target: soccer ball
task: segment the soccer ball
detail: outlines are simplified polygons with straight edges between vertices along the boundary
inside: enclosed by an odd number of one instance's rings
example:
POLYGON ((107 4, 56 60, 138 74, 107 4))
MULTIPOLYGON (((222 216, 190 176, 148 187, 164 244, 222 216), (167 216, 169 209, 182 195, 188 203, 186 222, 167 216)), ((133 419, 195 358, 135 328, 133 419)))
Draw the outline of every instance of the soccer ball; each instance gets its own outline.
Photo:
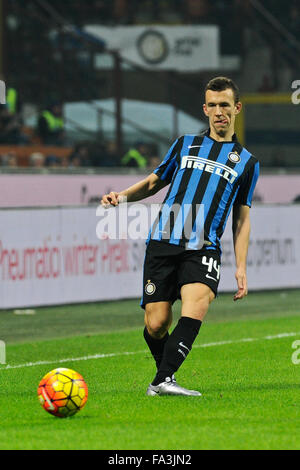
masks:
POLYGON ((88 398, 88 388, 82 376, 71 369, 59 368, 48 373, 41 381, 38 388, 38 396, 41 406, 49 413, 60 418, 66 418, 74 415, 84 407, 88 398))

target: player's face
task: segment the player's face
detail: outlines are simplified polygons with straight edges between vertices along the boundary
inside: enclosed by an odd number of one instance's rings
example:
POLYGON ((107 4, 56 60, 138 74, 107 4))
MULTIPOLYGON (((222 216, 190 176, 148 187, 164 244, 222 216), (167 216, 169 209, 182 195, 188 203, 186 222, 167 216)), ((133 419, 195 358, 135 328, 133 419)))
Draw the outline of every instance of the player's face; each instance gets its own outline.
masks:
POLYGON ((226 89, 226 90, 218 92, 217 91, 207 90, 206 95, 206 101, 203 106, 204 112, 209 119, 209 124, 212 132, 221 137, 225 137, 230 133, 234 133, 235 116, 240 112, 242 106, 241 103, 235 103, 234 94, 232 89, 226 89))

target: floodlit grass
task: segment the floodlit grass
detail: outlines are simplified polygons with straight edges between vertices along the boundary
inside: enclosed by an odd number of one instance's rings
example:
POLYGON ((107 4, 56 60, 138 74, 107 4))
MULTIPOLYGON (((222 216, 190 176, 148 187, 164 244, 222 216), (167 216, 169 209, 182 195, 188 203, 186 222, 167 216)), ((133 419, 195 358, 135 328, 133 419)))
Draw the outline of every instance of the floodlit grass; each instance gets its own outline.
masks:
MULTIPOLYGON (((244 302, 232 303, 232 296, 223 295, 215 302, 190 355, 177 374, 177 381, 184 386, 201 390, 203 397, 147 397, 144 392, 155 373, 154 362, 147 349, 142 336, 143 314, 136 301, 37 309, 34 317, 19 317, 10 312, 0 312, 0 337, 7 342, 7 363, 14 368, 0 367, 0 449, 78 449, 149 450, 232 449, 300 449, 300 366, 292 363, 292 343, 300 337, 300 291, 280 292, 251 294, 244 302), (84 376, 89 387, 89 399, 85 408, 75 417, 63 420, 48 415, 39 405, 36 394, 38 383, 45 374, 58 366, 72 368, 84 376), (45 360, 43 365, 27 365, 45 360), (283 332, 292 335, 280 337, 283 332), (93 358, 94 354, 105 357, 93 358)), ((180 303, 175 308, 178 317, 180 303)))

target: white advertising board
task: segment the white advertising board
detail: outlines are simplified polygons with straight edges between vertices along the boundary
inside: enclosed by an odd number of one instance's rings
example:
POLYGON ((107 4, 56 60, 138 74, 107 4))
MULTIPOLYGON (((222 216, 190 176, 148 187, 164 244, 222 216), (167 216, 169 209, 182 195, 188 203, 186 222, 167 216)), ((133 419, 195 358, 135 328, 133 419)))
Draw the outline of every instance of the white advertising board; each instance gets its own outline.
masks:
MULTIPOLYGON (((250 213, 251 217, 251 233, 248 256, 248 281, 250 289, 260 290, 265 289, 288 288, 293 288, 300 287, 300 205, 296 206, 253 206, 250 213)), ((232 280, 235 270, 235 263, 232 238, 231 233, 231 220, 229 220, 222 239, 222 264, 220 290, 229 291, 234 290, 235 284, 232 280)))
MULTIPOLYGON (((219 42, 219 27, 214 25, 207 26, 199 25, 177 26, 127 26, 108 27, 95 25, 91 25, 86 27, 87 32, 105 41, 108 48, 112 50, 118 50, 122 57, 143 68, 163 70, 176 70, 184 72, 193 72, 203 70, 216 70, 220 65, 219 42)), ((102 57, 99 55, 99 68, 106 68, 112 65, 108 61, 104 62, 102 57)))
MULTIPOLYGON (((0 210, 0 309, 109 300, 140 297, 142 293, 142 272, 145 249, 145 239, 99 239, 95 232, 100 219, 96 215, 96 208, 76 208, 0 210)), ((248 264, 249 289, 268 289, 300 287, 300 206, 262 207, 254 206, 251 212, 252 230, 248 264)), ((223 249, 220 291, 234 291, 236 287, 233 247, 229 220, 223 239, 223 249)), ((141 210, 143 230, 147 233, 149 222, 149 215, 141 210)))

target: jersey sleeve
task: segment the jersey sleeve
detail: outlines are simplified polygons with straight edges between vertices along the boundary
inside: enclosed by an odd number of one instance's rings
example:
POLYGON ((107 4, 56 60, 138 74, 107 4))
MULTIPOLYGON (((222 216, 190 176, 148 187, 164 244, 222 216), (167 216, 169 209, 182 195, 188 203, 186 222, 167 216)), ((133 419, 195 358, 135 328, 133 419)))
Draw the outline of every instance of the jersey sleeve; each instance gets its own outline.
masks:
POLYGON ((177 166, 177 158, 179 150, 181 139, 182 138, 178 138, 173 144, 170 148, 161 164, 154 170, 154 173, 163 181, 164 181, 169 184, 171 182, 172 178, 177 166))
POLYGON ((259 163, 257 160, 256 164, 251 167, 248 171, 239 188, 235 202, 236 204, 246 205, 251 208, 253 195, 259 175, 259 163))

